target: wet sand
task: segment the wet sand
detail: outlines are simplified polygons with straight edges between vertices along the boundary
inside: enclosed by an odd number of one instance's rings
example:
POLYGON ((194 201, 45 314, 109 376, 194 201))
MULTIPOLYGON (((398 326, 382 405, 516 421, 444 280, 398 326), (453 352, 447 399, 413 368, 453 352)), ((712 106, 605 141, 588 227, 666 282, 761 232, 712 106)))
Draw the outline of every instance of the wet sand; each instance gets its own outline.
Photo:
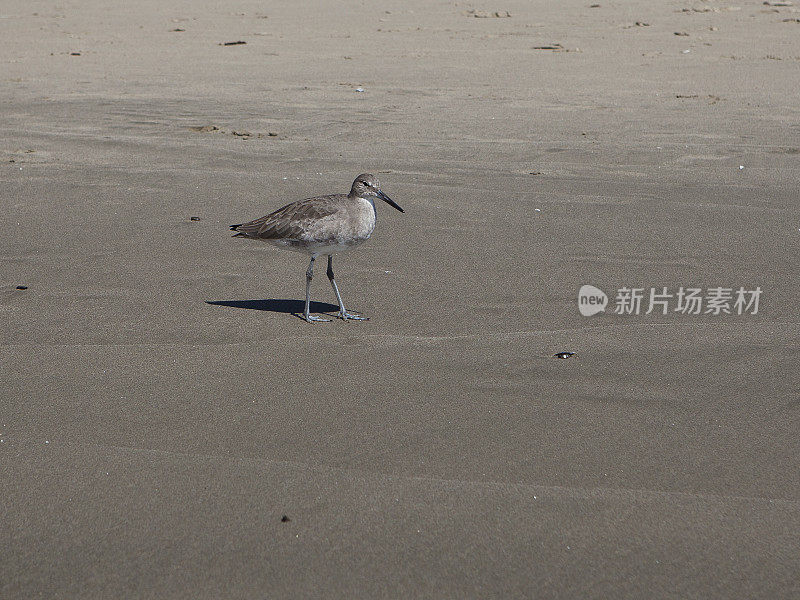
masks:
MULTIPOLYGON (((0 345, 0 483, 3 489, 0 594, 3 598, 222 598, 291 597, 791 598, 800 594, 800 444, 798 440, 799 121, 800 7, 728 2, 594 2, 471 4, 444 2, 316 3, 314 12, 278 3, 144 2, 130 9, 91 2, 40 6, 12 0, 0 9, 1 142, 0 345), (376 232, 366 245, 336 260, 337 280, 348 308, 368 314, 369 322, 306 324, 301 318, 306 262, 302 256, 231 238, 226 225, 254 218, 299 198, 343 191, 363 171, 373 171, 406 214, 379 205, 376 232), (612 294, 620 287, 762 288, 758 314, 579 315, 576 293, 586 283, 612 294)), ((335 298, 320 268, 311 309, 335 311, 335 298)))

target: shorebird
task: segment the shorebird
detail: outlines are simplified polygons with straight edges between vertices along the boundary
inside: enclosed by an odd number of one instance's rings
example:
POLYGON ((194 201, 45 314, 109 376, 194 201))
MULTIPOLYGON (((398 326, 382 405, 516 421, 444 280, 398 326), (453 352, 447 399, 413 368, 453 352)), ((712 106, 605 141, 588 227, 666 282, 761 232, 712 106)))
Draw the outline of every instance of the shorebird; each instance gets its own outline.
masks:
POLYGON ((367 318, 346 310, 333 273, 332 256, 357 246, 371 237, 376 221, 375 198, 379 198, 401 212, 402 208, 381 191, 379 182, 373 174, 360 174, 354 181, 349 194, 318 196, 294 202, 258 219, 249 222, 231 226, 230 230, 238 232, 233 236, 264 241, 281 248, 310 254, 310 262, 306 272, 306 289, 304 317, 307 322, 331 321, 328 319, 310 315, 310 290, 315 259, 320 255, 328 255, 327 274, 339 305, 338 316, 344 320, 367 320, 367 318))

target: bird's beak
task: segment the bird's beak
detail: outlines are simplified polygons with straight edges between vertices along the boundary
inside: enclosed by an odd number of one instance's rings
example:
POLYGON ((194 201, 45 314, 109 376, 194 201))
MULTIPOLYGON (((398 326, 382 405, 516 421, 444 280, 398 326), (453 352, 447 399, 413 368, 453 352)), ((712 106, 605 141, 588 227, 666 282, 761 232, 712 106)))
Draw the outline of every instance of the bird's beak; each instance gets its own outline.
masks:
POLYGON ((405 212, 402 208, 390 198, 381 191, 378 191, 377 194, 378 197, 383 200, 391 206, 401 212, 405 212))

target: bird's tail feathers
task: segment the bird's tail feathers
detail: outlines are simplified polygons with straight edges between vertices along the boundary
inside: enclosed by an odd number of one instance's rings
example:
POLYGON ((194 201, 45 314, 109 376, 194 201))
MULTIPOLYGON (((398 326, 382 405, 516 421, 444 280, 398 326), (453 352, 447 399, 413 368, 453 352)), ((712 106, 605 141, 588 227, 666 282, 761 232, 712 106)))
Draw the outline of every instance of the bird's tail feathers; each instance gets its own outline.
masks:
POLYGON ((249 237, 247 233, 245 232, 238 231, 238 228, 244 224, 237 224, 235 225, 231 225, 230 228, 231 231, 237 231, 237 233, 233 236, 231 237, 249 237))

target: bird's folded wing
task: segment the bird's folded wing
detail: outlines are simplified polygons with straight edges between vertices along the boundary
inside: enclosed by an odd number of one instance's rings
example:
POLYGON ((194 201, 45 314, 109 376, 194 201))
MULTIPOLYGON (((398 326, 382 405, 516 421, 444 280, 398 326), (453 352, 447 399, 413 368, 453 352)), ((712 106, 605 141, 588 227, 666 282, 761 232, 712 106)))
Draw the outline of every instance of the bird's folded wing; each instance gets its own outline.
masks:
POLYGON ((309 224, 337 212, 337 203, 333 197, 318 197, 291 203, 263 217, 237 226, 235 230, 246 237, 260 239, 303 239, 309 230, 309 224))

